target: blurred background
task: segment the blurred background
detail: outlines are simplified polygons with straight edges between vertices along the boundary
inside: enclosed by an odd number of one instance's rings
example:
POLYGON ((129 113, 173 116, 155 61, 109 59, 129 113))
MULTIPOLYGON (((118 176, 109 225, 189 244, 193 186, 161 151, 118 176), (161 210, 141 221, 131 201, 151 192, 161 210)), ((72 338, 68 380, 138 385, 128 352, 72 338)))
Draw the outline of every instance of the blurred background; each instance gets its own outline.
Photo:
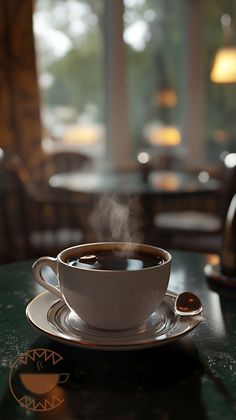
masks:
MULTIPOLYGON (((83 162, 88 170, 96 174, 114 171, 130 171, 141 167, 158 171, 170 171, 175 176, 180 171, 193 174, 198 182, 207 183, 211 177, 220 182, 215 189, 199 194, 161 196, 157 194, 145 195, 154 214, 173 211, 205 211, 208 215, 219 216, 225 184, 225 160, 228 155, 227 166, 231 168, 235 166, 236 113, 236 2, 232 0, 213 1, 165 0, 44 0, 30 1, 2 0, 0 7, 0 78, 1 98, 0 102, 1 190, 1 262, 46 254, 46 250, 54 252, 68 244, 97 239, 88 225, 88 215, 94 207, 94 195, 69 191, 65 188, 53 189, 48 182, 55 173, 80 170, 83 162), (51 228, 63 230, 56 239, 50 235, 51 228), (77 230, 85 235, 76 234, 77 230)), ((193 234, 188 227, 189 242, 179 241, 171 242, 170 231, 159 237, 162 245, 202 250, 193 241, 193 234)), ((220 250, 219 234, 222 230, 226 209, 217 232, 207 250, 220 250)), ((174 190, 179 178, 168 177, 166 189, 174 190)), ((148 242, 158 244, 157 223, 153 221, 156 231, 148 242)), ((231 185, 231 190, 227 192, 226 208, 234 192, 231 185)))
POLYGON ((211 74, 214 59, 218 49, 226 45, 226 33, 232 32, 232 39, 236 49, 236 39, 234 31, 235 19, 235 4, 233 0, 215 2, 211 0, 193 2, 189 1, 159 0, 124 0, 124 2, 97 1, 61 1, 37 0, 35 4, 34 17, 34 29, 41 100, 41 114, 44 133, 42 144, 46 150, 58 147, 76 148, 89 154, 96 160, 102 159, 106 153, 106 113, 103 105, 109 92, 113 100, 119 94, 117 85, 109 86, 119 77, 108 73, 118 71, 125 87, 122 107, 126 107, 127 114, 124 129, 125 147, 124 154, 126 159, 134 160, 141 147, 164 147, 173 146, 175 155, 183 160, 186 165, 219 164, 219 159, 222 154, 233 149, 236 133, 235 118, 236 68, 233 83, 218 83, 212 79, 211 74), (119 16, 121 6, 114 3, 123 3, 124 7, 123 17, 119 16), (124 46, 120 46, 121 40, 117 39, 122 31, 124 46), (115 25, 121 26, 112 34, 115 25), (116 58, 114 46, 118 49, 116 58))

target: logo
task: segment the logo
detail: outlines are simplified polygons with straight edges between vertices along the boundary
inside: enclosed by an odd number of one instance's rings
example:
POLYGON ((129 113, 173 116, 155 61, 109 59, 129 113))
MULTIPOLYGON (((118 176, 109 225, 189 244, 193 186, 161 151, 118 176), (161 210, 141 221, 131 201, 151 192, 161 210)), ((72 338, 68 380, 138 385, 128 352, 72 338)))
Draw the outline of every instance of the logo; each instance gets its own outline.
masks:
POLYGON ((57 353, 48 349, 40 348, 38 349, 32 349, 19 356, 13 363, 10 370, 9 379, 9 386, 13 396, 20 406, 32 411, 48 411, 54 409, 64 402, 64 394, 60 384, 65 383, 68 379, 70 375, 67 373, 63 373, 59 370, 63 364, 63 357, 57 353))

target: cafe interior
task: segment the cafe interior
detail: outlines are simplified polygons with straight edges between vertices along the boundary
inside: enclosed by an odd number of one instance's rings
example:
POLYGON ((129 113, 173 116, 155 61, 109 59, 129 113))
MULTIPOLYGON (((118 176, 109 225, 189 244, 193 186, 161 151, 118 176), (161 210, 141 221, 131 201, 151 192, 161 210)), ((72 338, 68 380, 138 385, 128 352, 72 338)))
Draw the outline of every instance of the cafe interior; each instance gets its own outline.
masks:
MULTIPOLYGON (((195 1, 151 0, 1 0, 0 5, 0 218, 0 269, 3 278, 10 278, 11 267, 27 267, 30 274, 32 263, 42 256, 56 257, 61 250, 77 245, 101 242, 124 242, 149 245, 167 250, 173 258, 176 291, 193 290, 207 307, 208 321, 219 328, 214 337, 215 350, 221 348, 219 342, 229 333, 227 367, 233 371, 236 362, 233 338, 234 301, 226 304, 221 297, 234 298, 236 287, 236 0, 199 0, 195 1), (218 292, 207 292, 210 287, 218 292)), ((235 389, 228 378, 222 380, 230 390, 228 395, 209 359, 206 383, 215 387, 207 417, 198 399, 191 404, 198 410, 183 419, 233 419, 235 412, 235 389), (214 404, 219 393, 225 401, 214 404)), ((155 410, 138 415, 104 416, 95 418, 124 419, 178 419, 179 412, 173 398, 173 417, 155 416, 155 410)), ((177 348, 176 359, 181 365, 185 356, 190 369, 202 370, 186 349, 177 348)), ((199 351, 203 360, 213 352, 210 341, 205 353, 203 342, 206 337, 203 326, 199 351)), ((122 368, 126 362, 114 354, 109 362, 122 368)), ((143 356, 137 355, 129 363, 135 373, 135 361, 144 367, 143 356)), ((167 379, 178 368, 171 361, 167 373, 167 379)), ((82 353, 82 359, 94 363, 92 356, 82 353)), ((147 375, 145 397, 150 404, 147 375)), ((221 362, 215 351, 211 360, 221 362)), ((113 365, 112 376, 115 382, 117 373, 113 365)), ((169 346, 166 355, 172 359, 172 351, 169 346)), ((105 356, 97 356, 102 366, 105 356)), ((145 364, 150 376, 153 368, 145 364)), ((67 411, 60 418, 69 419, 67 411)), ((175 395, 172 387, 169 396, 175 395)), ((93 392, 94 382, 88 392, 93 392)))
POLYGON ((236 189, 235 110, 236 75, 235 6, 233 1, 223 2, 215 8, 212 1, 182 2, 180 6, 171 1, 159 2, 136 0, 117 2, 101 1, 40 1, 22 1, 17 14, 13 2, 2 1, 1 44, 1 109, 0 118, 1 140, 1 180, 0 259, 2 263, 46 255, 55 255, 62 249, 80 243, 103 241, 120 241, 143 242, 162 247, 220 254, 223 244, 228 209, 236 189), (119 232, 112 226, 114 218, 121 227, 119 232), (112 208, 118 210, 113 218, 112 208))

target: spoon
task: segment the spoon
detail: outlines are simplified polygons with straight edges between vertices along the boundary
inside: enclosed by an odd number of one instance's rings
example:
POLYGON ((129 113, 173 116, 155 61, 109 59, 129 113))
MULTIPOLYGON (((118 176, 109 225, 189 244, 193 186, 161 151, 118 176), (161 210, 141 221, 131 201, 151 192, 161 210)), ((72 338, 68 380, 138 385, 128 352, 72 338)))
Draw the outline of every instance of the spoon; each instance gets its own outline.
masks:
POLYGON ((190 292, 183 292, 177 296, 174 307, 176 314, 183 316, 191 316, 199 314, 202 310, 202 305, 200 299, 194 294, 190 292))

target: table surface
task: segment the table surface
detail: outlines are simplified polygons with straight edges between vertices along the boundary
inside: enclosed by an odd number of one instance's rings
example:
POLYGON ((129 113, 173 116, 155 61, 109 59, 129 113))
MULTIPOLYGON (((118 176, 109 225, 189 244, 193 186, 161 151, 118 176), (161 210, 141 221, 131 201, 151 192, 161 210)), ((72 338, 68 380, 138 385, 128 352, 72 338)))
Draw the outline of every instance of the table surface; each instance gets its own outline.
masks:
POLYGON ((236 418, 236 307, 235 300, 212 290, 204 277, 203 268, 206 263, 212 260, 214 256, 177 252, 173 253, 172 272, 168 289, 177 293, 187 290, 197 293, 202 301, 204 320, 188 335, 163 346, 150 349, 120 352, 96 351, 72 347, 56 342, 37 332, 27 321, 25 315, 25 307, 30 300, 41 291, 32 279, 31 271, 32 261, 13 263, 0 266, 0 280, 1 284, 0 305, 1 317, 0 376, 1 402, 0 411, 2 419, 22 419, 30 417, 44 419, 121 419, 175 419, 198 420, 202 419, 229 420, 236 418), (15 359, 28 349, 45 348, 58 352, 64 359, 64 372, 70 373, 70 377, 66 384, 59 386, 64 399, 61 406, 50 411, 36 414, 21 407, 14 399, 9 389, 8 380, 10 369, 15 359))
POLYGON ((210 178, 204 182, 199 179, 197 175, 191 173, 178 171, 156 171, 152 170, 147 174, 146 178, 144 178, 141 171, 100 173, 90 172, 81 172, 59 173, 52 176, 49 180, 50 186, 54 188, 64 188, 76 192, 90 192, 95 193, 112 192, 121 193, 125 192, 134 194, 145 193, 187 193, 191 192, 195 193, 207 191, 217 191, 220 187, 220 182, 214 178, 210 178))

